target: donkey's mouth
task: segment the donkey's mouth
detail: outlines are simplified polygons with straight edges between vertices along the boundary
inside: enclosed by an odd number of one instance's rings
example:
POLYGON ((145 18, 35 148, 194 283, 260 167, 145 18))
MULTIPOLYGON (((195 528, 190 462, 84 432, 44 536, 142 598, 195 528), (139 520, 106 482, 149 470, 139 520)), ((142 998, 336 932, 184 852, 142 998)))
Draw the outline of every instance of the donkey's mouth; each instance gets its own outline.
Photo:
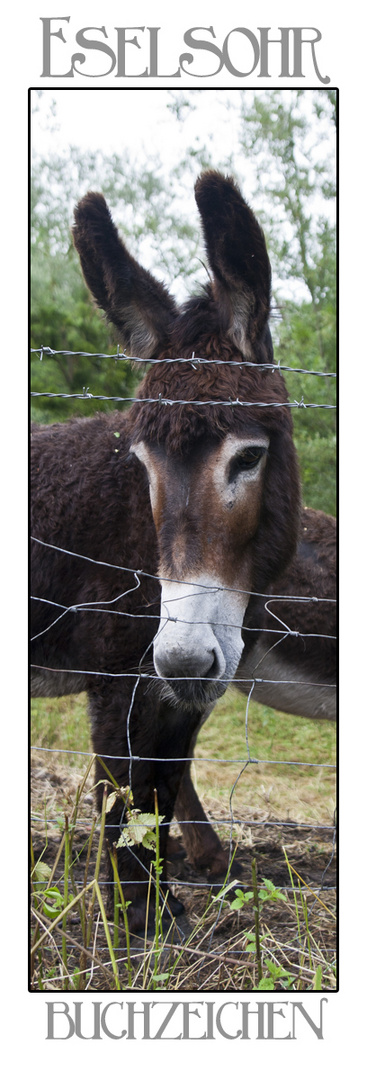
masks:
POLYGON ((193 709, 199 709, 202 711, 212 704, 224 694, 228 686, 228 679, 192 678, 177 678, 164 679, 162 683, 161 697, 189 711, 193 709))

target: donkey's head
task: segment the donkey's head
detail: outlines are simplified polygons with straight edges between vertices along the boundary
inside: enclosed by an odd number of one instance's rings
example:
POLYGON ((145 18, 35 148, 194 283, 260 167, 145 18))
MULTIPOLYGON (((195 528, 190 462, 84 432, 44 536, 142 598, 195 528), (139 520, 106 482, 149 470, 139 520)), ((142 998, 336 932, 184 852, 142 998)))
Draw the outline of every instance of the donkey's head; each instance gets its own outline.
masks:
POLYGON ((265 590, 292 557, 298 535, 299 483, 286 390, 279 372, 274 371, 269 319, 271 272, 262 230, 233 180, 211 171, 203 174, 196 183, 195 194, 202 221, 212 279, 202 294, 179 307, 164 287, 136 263, 120 240, 102 195, 89 193, 77 207, 74 240, 90 290, 116 328, 126 349, 143 358, 167 361, 151 366, 141 385, 137 401, 130 411, 131 449, 148 475, 151 507, 158 541, 161 590, 161 619, 154 643, 154 668, 180 703, 204 707, 221 695, 237 670, 243 646, 241 627, 252 593, 265 590))

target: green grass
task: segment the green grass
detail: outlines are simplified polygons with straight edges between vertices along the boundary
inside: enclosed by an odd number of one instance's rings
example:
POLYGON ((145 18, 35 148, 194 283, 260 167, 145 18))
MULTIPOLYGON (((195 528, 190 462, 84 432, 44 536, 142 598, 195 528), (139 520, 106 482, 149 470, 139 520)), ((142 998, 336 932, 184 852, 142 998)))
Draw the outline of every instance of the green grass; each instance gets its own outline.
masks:
MULTIPOLYGON (((335 725, 327 720, 308 720, 279 712, 251 701, 249 712, 248 735, 251 756, 260 758, 305 761, 330 762, 335 754, 335 725)), ((88 752, 91 747, 86 697, 82 694, 52 699, 34 699, 31 704, 32 743, 45 748, 88 752)), ((218 759, 231 757, 246 758, 245 727, 246 697, 230 689, 218 703, 199 734, 197 746, 201 753, 218 759)))
MULTIPOLYGON (((91 745, 89 721, 87 709, 86 697, 82 694, 52 699, 46 698, 34 699, 31 703, 31 740, 33 746, 42 747, 54 750, 59 749, 65 751, 80 751, 85 753, 91 750, 91 745)), ((70 767, 81 764, 81 756, 75 753, 69 757, 70 767)))
MULTIPOLYGON (((333 769, 311 767, 306 764, 293 765, 265 764, 279 761, 334 765, 336 758, 336 729, 334 724, 325 720, 312 720, 290 716, 250 701, 248 724, 248 736, 250 756, 259 760, 260 764, 249 764, 236 786, 236 804, 270 814, 278 818, 291 818, 298 821, 331 823, 335 802, 335 773, 333 769)), ((220 759, 237 758, 245 762, 248 757, 245 733, 246 698, 231 689, 218 704, 199 734, 196 751, 197 760, 194 767, 196 783, 200 796, 215 800, 228 799, 228 792, 238 776, 241 768, 240 764, 219 764, 199 761, 207 756, 220 759)))
MULTIPOLYGON (((248 727, 249 743, 251 756, 270 759, 328 762, 335 751, 335 725, 327 720, 311 720, 282 713, 254 702, 250 702, 248 727)), ((245 732, 245 722, 246 698, 234 690, 230 690, 218 703, 200 733, 197 746, 205 749, 211 748, 211 755, 218 758, 231 756, 246 757, 245 732), (229 745, 232 753, 227 753, 229 745)))
MULTIPOLYGON (((236 788, 236 799, 248 806, 255 807, 262 811, 266 808, 278 817, 289 815, 294 820, 329 823, 332 818, 335 799, 335 774, 333 769, 310 768, 308 764, 292 765, 264 764, 263 762, 288 761, 330 765, 336 762, 336 727, 331 721, 299 718, 250 702, 248 725, 249 754, 261 762, 247 767, 236 788)), ((247 759, 245 728, 246 699, 232 688, 217 704, 198 737, 194 770, 196 786, 201 797, 228 802, 229 791, 240 773, 241 763, 224 764, 219 759, 237 759, 244 763, 247 759), (204 758, 215 758, 215 762, 206 762, 204 758)), ((55 699, 37 699, 32 702, 32 745, 56 750, 74 752, 63 755, 63 764, 68 768, 84 769, 83 754, 92 751, 85 694, 55 699)), ((48 756, 50 763, 61 759, 53 753, 48 756)))

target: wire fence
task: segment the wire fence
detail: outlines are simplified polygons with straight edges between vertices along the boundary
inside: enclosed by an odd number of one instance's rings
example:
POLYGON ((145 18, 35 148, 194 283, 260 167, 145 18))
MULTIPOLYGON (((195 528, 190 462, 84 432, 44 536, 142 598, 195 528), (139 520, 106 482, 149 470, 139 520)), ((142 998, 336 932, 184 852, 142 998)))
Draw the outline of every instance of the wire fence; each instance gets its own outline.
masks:
MULTIPOLYGON (((266 819, 266 815, 253 818, 236 814, 234 806, 236 789, 249 766, 335 771, 335 761, 292 760, 292 756, 281 758, 262 757, 252 754, 250 746, 249 721, 252 701, 260 687, 268 686, 320 688, 324 686, 327 691, 336 691, 336 686, 328 681, 322 682, 299 678, 267 679, 253 673, 245 678, 237 674, 230 683, 247 694, 247 701, 244 707, 244 755, 240 757, 226 757, 154 758, 155 762, 194 761, 196 769, 206 764, 236 767, 238 771, 228 797, 228 813, 215 816, 214 823, 216 827, 227 831, 229 839, 229 863, 232 855, 236 833, 255 828, 280 829, 285 832, 299 830, 322 833, 324 837, 329 836, 331 846, 318 888, 332 888, 323 881, 334 857, 335 841, 335 825, 331 822, 317 823, 288 820, 266 819)), ((144 578, 157 583, 157 593, 160 588, 163 579, 139 567, 133 568, 92 558, 81 553, 47 543, 39 537, 31 537, 37 544, 75 560, 76 566, 80 560, 121 573, 131 574, 132 587, 102 603, 97 599, 67 606, 40 596, 31 596, 33 600, 50 606, 50 621, 35 638, 47 638, 47 634, 68 615, 86 612, 90 614, 108 611, 116 618, 152 621, 151 647, 156 637, 156 629, 160 622, 160 614, 140 613, 121 606, 122 600, 133 592, 141 589, 144 578)), ((73 668, 50 668, 32 665, 42 675, 73 675, 82 683, 94 677, 134 681, 126 721, 129 751, 125 757, 102 753, 105 761, 126 761, 128 768, 130 787, 133 787, 133 764, 152 761, 153 759, 132 753, 129 733, 131 716, 138 687, 162 684, 162 680, 155 671, 144 669, 147 648, 142 656, 137 658, 133 670, 115 671, 73 668)), ((151 398, 98 395, 91 393, 87 386, 79 393, 30 392, 33 398, 92 399, 98 401, 129 404, 137 401, 169 407, 186 404, 254 407, 269 408, 335 409, 335 405, 301 400, 268 403, 241 400, 187 401, 179 399, 168 399, 161 395, 151 398)), ((256 597, 263 598, 265 610, 274 624, 252 628, 253 633, 262 634, 269 640, 269 652, 289 638, 316 639, 331 641, 336 639, 333 634, 302 632, 297 625, 290 625, 272 611, 270 604, 280 599, 296 604, 335 607, 335 597, 253 593, 256 597)), ((203 365, 250 367, 254 366, 281 372, 290 372, 324 379, 336 377, 334 373, 297 368, 291 368, 278 364, 255 365, 247 361, 213 361, 193 355, 189 358, 167 359, 148 363, 191 363, 194 369, 203 365)), ((114 354, 77 352, 66 350, 54 350, 44 346, 30 351, 41 363, 44 357, 85 357, 147 364, 146 360, 128 356, 119 349, 114 354)), ((76 748, 68 749, 34 745, 32 751, 50 754, 78 754, 82 758, 89 758, 92 752, 76 748)), ((187 880, 184 884, 197 888, 212 888, 213 882, 187 880)), ((177 825, 202 825, 201 820, 184 820, 177 825)), ((41 816, 36 812, 33 818, 36 826, 41 823, 41 816)), ((194 583, 180 580, 175 583, 190 587, 194 583)), ((119 833, 124 824, 122 819, 115 827, 119 833)), ((189 620, 190 625, 200 625, 199 621, 189 620)), ((57 821, 50 816, 48 820, 49 825, 57 821)), ((195 683, 195 677, 190 675, 190 683, 195 683)), ((203 684, 206 680, 201 677, 196 680, 203 684)), ((77 824, 82 825, 85 820, 79 818, 77 824)), ((139 855, 134 854, 139 864, 139 855)), ((176 881, 167 881, 168 886, 176 881)), ((178 622, 188 621, 178 618, 178 622)), ((242 590, 234 589, 237 594, 242 590)), ((182 682, 182 675, 177 681, 182 682)))

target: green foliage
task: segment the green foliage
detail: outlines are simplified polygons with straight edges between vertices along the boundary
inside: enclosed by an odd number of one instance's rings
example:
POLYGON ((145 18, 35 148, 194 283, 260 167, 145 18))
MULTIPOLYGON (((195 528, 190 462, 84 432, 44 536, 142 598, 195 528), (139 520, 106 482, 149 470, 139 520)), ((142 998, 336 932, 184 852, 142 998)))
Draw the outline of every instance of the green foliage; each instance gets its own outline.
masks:
POLYGON ((294 988, 294 984, 296 980, 296 976, 289 973, 283 966, 278 964, 273 961, 266 958, 264 962, 269 974, 268 976, 264 976, 259 980, 258 989, 261 990, 275 990, 279 988, 289 989, 294 988))
POLYGON ((298 430, 295 436, 295 441, 300 462, 304 505, 335 515, 336 511, 336 471, 335 466, 336 444, 336 434, 332 433, 324 438, 317 433, 310 437, 304 432, 298 430))
MULTIPOLYGON (((137 808, 128 813, 127 818, 127 823, 121 834, 119 839, 116 844, 116 847, 141 845, 150 850, 156 851, 156 835, 154 830, 156 825, 155 814, 141 813, 137 808)), ((158 820, 159 824, 163 821, 163 817, 158 815, 158 820)))
POLYGON ((315 405, 317 408, 292 408, 295 441, 300 463, 304 504, 336 515, 336 415, 334 407, 336 403, 336 379, 331 376, 335 371, 336 336, 335 311, 331 297, 320 303, 316 315, 313 303, 307 302, 297 305, 285 302, 282 306, 282 321, 276 325, 274 334, 276 358, 281 366, 304 369, 305 374, 291 371, 284 373, 290 401, 315 405), (325 373, 319 376, 307 374, 314 371, 325 373))
POLYGON ((39 858, 34 866, 31 877, 33 889, 36 896, 37 905, 48 918, 53 918, 63 909, 63 897, 58 886, 49 887, 48 882, 52 874, 51 868, 39 858))
MULTIPOLYGON (((270 879, 262 878, 263 885, 258 888, 257 894, 259 901, 259 910, 262 911, 264 904, 270 901, 282 900, 287 903, 287 897, 272 883, 270 879)), ((241 889, 235 889, 235 894, 236 898, 230 904, 231 910, 237 910, 242 909, 245 904, 254 904, 255 896, 253 889, 245 892, 241 889)))
POLYGON ((241 98, 241 146, 244 153, 250 155, 255 168, 257 190, 267 208, 266 230, 271 248, 273 268, 280 280, 297 280, 305 285, 314 303, 325 295, 326 282, 325 275, 328 268, 328 288, 334 277, 335 268, 330 267, 329 254, 333 244, 334 231, 330 224, 330 217, 325 204, 335 199, 335 164, 325 143, 326 134, 330 135, 334 121, 335 98, 329 96, 328 91, 314 91, 308 96, 301 90, 290 90, 285 97, 275 90, 254 95, 250 103, 245 92, 241 98))
MULTIPOLYGON (((250 104, 245 91, 241 98, 241 147, 255 164, 256 184, 252 199, 261 198, 267 209, 264 223, 272 259, 275 303, 281 317, 273 330, 277 362, 288 367, 331 373, 336 371, 336 270, 335 225, 330 209, 335 203, 335 161, 325 142, 335 123, 335 91, 315 90, 307 98, 302 90, 293 90, 280 97, 276 90, 255 94, 250 104), (289 298, 290 291, 298 299, 289 298)), ((319 408, 293 410, 295 441, 300 459, 304 504, 336 514, 335 448, 336 444, 335 410, 319 408)), ((324 406, 335 405, 335 379, 297 374, 286 376, 290 400, 324 406)))
MULTIPOLYGON (((45 251, 41 243, 36 244, 32 253, 31 334, 31 348, 38 349, 45 345, 52 349, 75 352, 116 353, 116 344, 102 319, 92 305, 90 297, 82 279, 74 251, 71 247, 66 251, 45 251)), ((122 359, 117 361, 76 356, 63 356, 49 357, 36 355, 32 360, 32 390, 37 393, 83 394, 84 387, 95 395, 114 396, 131 396, 136 386, 137 378, 130 365, 122 359)), ((54 420, 63 419, 72 414, 89 415, 95 411, 114 407, 111 403, 95 402, 87 398, 81 403, 70 398, 32 398, 32 419, 48 422, 54 420)))

